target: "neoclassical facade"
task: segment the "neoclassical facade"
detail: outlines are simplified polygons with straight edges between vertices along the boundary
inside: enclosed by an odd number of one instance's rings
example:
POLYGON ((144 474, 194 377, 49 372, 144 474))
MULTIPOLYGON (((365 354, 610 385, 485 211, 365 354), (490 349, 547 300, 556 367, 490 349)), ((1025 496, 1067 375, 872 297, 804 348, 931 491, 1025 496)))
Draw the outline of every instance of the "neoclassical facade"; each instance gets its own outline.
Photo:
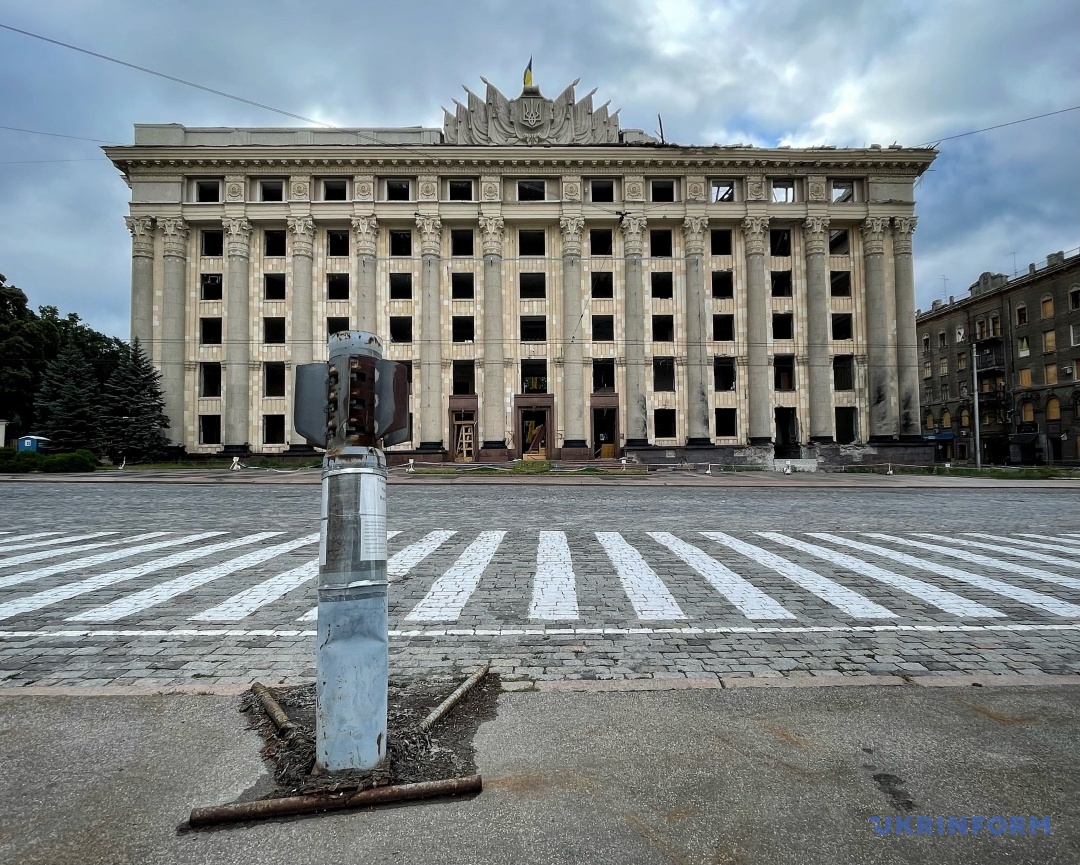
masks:
POLYGON ((914 183, 937 155, 933 149, 871 146, 865 149, 672 146, 620 125, 618 116, 567 89, 553 100, 531 87, 509 100, 491 84, 446 115, 443 129, 191 129, 178 125, 136 125, 134 145, 104 148, 131 188, 132 336, 140 339, 162 372, 173 441, 190 452, 280 452, 304 447, 291 425, 292 367, 326 357, 326 335, 341 329, 372 330, 387 339, 389 356, 411 366, 412 439, 395 449, 437 460, 496 460, 521 456, 587 459, 633 453, 660 460, 685 458, 754 463, 774 456, 843 459, 922 442, 912 260, 914 183))

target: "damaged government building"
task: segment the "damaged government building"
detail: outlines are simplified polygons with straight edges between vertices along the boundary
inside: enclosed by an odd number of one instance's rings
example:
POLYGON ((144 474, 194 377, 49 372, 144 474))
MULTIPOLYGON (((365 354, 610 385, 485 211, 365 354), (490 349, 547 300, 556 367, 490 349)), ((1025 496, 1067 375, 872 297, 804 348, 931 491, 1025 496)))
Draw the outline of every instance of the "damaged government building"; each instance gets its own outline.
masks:
POLYGON ((189 128, 176 124, 135 126, 135 144, 104 148, 131 188, 132 284, 131 335, 140 339, 162 374, 173 443, 190 453, 271 454, 308 449, 291 424, 294 365, 325 359, 327 334, 348 329, 375 331, 387 341, 387 356, 410 366, 411 441, 391 449, 390 460, 495 461, 523 457, 576 460, 634 455, 643 460, 762 464, 776 457, 813 459, 830 464, 864 460, 930 461, 933 447, 922 442, 912 259, 914 183, 936 158, 934 149, 872 146, 866 149, 672 145, 620 125, 619 112, 576 96, 573 83, 553 100, 529 84, 512 100, 488 82, 484 96, 470 92, 440 128, 189 128))

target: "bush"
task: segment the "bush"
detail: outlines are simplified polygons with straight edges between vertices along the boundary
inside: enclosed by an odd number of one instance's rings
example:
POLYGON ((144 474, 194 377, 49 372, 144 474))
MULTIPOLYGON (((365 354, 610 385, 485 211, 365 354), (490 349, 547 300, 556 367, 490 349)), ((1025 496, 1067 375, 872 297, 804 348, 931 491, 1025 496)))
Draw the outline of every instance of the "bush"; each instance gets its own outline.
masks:
POLYGON ((45 457, 41 462, 41 470, 48 473, 85 472, 94 471, 97 466, 98 460, 93 454, 84 450, 73 453, 58 454, 45 457))
POLYGON ((40 469, 43 458, 40 454, 32 451, 21 451, 14 454, 11 459, 6 461, 0 460, 0 470, 16 473, 26 473, 38 470, 40 469))

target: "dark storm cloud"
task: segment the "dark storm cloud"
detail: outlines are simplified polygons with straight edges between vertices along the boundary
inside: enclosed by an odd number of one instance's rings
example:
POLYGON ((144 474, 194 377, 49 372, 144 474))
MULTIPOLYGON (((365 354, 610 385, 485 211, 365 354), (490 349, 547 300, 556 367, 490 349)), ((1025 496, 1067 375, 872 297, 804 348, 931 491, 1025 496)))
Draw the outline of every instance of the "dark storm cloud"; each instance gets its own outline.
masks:
MULTIPOLYGON (((191 0, 165 5, 124 1, 0 3, 0 21, 335 125, 372 126, 439 125, 443 107, 485 78, 513 92, 531 54, 538 83, 552 96, 575 78, 621 111, 622 125, 654 131, 661 111, 667 137, 681 143, 832 144, 858 147, 872 142, 912 144, 1080 103, 1078 18, 1070 2, 778 2, 469 2, 237 2, 191 0)), ((1020 268, 1056 249, 1075 247, 1080 237, 1080 170, 1073 151, 1080 134, 1080 112, 943 144, 941 157, 918 188, 917 289, 921 306, 941 292, 940 274, 949 275, 949 293, 960 294, 984 269, 1011 272, 1013 251, 1020 268)), ((126 337, 130 249, 123 223, 128 190, 94 143, 0 131, 0 270, 30 293, 32 302, 78 312, 98 327, 126 337)), ((179 122, 188 125, 294 125, 299 122, 1 30, 2 66, 0 124, 128 143, 134 123, 179 122)))

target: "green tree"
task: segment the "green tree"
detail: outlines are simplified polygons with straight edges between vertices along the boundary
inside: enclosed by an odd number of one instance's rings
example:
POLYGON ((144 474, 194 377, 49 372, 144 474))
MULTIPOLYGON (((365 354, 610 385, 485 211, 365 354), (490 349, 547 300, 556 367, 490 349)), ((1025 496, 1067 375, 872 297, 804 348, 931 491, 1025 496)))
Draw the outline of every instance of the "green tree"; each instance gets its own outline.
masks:
POLYGON ((49 449, 58 452, 72 452, 83 449, 97 452, 99 447, 100 431, 99 386, 93 369, 74 344, 68 343, 61 350, 57 358, 47 366, 35 401, 36 423, 41 435, 50 439, 49 449))
POLYGON ((166 456, 170 444, 163 432, 170 425, 164 410, 165 402, 160 383, 160 373, 155 369, 136 338, 130 348, 124 347, 120 360, 104 389, 104 409, 105 451, 115 463, 124 459, 134 463, 155 461, 166 456))
POLYGON ((34 432, 34 399, 47 363, 56 356, 59 344, 59 331, 53 322, 43 320, 29 308, 27 296, 17 287, 7 284, 4 276, 0 274, 0 416, 12 423, 11 437, 34 432))

